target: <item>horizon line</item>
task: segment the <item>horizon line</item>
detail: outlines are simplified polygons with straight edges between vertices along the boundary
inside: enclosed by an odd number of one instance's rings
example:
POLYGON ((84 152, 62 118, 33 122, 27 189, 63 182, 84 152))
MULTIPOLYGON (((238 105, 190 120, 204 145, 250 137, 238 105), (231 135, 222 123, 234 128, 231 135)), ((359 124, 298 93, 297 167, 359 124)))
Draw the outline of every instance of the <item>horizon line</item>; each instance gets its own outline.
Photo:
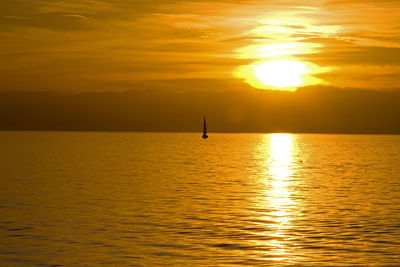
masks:
MULTIPOLYGON (((197 133, 201 135, 202 131, 181 131, 177 130, 173 131, 144 131, 146 130, 141 131, 137 130, 133 131, 129 130, 76 130, 78 129, 71 130, 65 129, 67 130, 46 129, 48 130, 40 129, 41 130, 35 129, 0 129, 0 132, 65 132, 88 133, 148 133, 197 133)), ((317 132, 319 131, 311 132, 288 132, 282 131, 270 132, 258 131, 260 132, 252 131, 245 132, 233 131, 209 131, 210 134, 271 134, 287 134, 310 135, 314 135, 312 134, 319 135, 400 135, 400 133, 392 133, 378 132, 374 133, 362 132, 317 132)))

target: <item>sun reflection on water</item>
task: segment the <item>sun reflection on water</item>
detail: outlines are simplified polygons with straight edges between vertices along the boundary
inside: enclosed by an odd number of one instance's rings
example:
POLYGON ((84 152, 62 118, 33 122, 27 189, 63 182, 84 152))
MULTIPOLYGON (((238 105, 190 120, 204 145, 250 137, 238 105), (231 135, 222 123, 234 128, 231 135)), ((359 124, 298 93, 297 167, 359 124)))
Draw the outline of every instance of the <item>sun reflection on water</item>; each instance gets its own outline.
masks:
POLYGON ((289 187, 291 178, 292 171, 291 167, 292 161, 292 136, 289 134, 272 134, 270 137, 270 157, 269 170, 268 170, 270 179, 267 181, 269 189, 269 206, 274 210, 273 214, 276 216, 278 221, 283 222, 287 222, 286 209, 289 206, 293 204, 290 195, 289 187))
POLYGON ((265 159, 265 174, 264 185, 267 190, 264 191, 265 206, 269 212, 265 216, 272 223, 268 226, 272 229, 267 234, 270 240, 268 244, 271 250, 267 253, 270 259, 272 255, 274 261, 284 261, 290 253, 288 250, 288 233, 292 226, 291 221, 294 215, 293 210, 296 203, 291 198, 292 191, 291 189, 293 173, 293 142, 291 134, 272 134, 265 136, 264 146, 269 147, 268 155, 265 159))

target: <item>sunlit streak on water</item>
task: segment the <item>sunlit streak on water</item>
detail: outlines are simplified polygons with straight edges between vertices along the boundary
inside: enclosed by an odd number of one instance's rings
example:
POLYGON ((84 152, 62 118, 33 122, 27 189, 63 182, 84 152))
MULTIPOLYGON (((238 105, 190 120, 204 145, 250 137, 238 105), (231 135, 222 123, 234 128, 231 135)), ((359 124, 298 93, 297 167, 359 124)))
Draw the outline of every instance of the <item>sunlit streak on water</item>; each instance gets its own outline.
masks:
MULTIPOLYGON (((268 242, 266 242, 269 247, 269 251, 264 254, 267 259, 277 262, 283 261, 289 257, 290 253, 288 249, 288 230, 292 227, 291 222, 293 216, 292 212, 296 203, 291 198, 291 176, 293 172, 292 167, 293 162, 292 158, 293 148, 292 134, 272 134, 263 136, 264 140, 260 144, 258 151, 264 150, 265 155, 263 164, 264 168, 263 179, 264 189, 262 198, 265 200, 259 200, 264 203, 265 209, 269 211, 264 217, 264 219, 271 222, 268 226, 272 229, 264 234, 268 237, 268 242)), ((256 242, 260 245, 261 242, 256 242)))

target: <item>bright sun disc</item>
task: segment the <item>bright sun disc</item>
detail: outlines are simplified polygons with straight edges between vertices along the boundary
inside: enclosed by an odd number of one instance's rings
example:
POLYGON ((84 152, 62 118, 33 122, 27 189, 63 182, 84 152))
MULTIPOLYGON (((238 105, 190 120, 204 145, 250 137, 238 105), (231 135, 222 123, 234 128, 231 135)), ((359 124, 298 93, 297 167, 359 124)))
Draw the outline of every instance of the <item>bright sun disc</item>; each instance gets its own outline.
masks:
POLYGON ((253 66, 255 76, 266 86, 271 86, 279 88, 292 87, 301 86, 304 82, 301 75, 311 72, 308 70, 306 65, 300 62, 292 61, 281 60, 279 61, 269 61, 261 64, 253 66))

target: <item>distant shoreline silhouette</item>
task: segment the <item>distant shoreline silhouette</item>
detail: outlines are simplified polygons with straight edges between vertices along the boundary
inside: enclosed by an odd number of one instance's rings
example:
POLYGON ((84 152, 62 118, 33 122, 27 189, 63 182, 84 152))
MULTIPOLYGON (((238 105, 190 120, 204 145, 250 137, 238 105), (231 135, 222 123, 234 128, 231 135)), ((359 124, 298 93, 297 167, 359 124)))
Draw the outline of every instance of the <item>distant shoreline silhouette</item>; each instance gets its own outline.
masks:
POLYGON ((156 90, 134 90, 123 92, 102 92, 68 95, 39 92, 0 92, 0 130, 44 130, 67 131, 128 131, 151 132, 199 132, 199 123, 192 118, 203 117, 203 107, 207 106, 207 116, 213 117, 213 132, 266 132, 320 133, 379 134, 400 134, 400 124, 398 120, 400 116, 400 92, 383 92, 371 91, 307 88, 292 93, 261 90, 253 90, 214 92, 199 91, 179 93, 156 90))

